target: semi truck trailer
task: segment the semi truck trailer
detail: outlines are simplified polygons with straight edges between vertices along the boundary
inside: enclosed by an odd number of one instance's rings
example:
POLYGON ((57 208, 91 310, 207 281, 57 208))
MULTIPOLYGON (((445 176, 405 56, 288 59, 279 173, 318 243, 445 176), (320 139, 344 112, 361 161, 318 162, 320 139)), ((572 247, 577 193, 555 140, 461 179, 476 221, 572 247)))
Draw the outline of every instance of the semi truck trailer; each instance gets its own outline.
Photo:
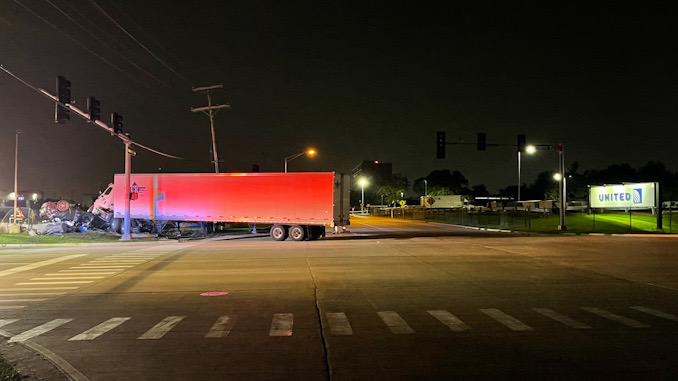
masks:
POLYGON ((113 230, 119 230, 125 214, 125 197, 130 197, 130 217, 140 226, 151 226, 160 231, 169 222, 239 222, 271 225, 270 234, 274 240, 282 241, 289 237, 294 241, 312 240, 325 236, 326 228, 343 229, 350 224, 349 215, 350 178, 347 174, 327 173, 166 173, 132 174, 129 192, 125 191, 125 174, 116 174, 113 182, 97 199, 89 211, 110 223, 113 230))

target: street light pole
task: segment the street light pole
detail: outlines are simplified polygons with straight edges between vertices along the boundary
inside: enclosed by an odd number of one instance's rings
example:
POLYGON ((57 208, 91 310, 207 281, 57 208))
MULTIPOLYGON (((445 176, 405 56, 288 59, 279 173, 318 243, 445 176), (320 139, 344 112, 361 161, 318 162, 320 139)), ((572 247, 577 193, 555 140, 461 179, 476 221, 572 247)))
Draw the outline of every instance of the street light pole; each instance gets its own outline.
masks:
POLYGON ((559 219, 559 223, 558 230, 567 230, 565 222, 566 199, 565 184, 566 180, 565 169, 564 149, 561 143, 558 150, 559 156, 559 171, 561 175, 562 179, 559 185, 560 207, 559 219))
POLYGON ((423 196, 427 197, 428 194, 427 189, 427 180, 424 180, 425 186, 425 195, 423 196))
POLYGON ((517 156, 518 180, 517 199, 517 201, 521 201, 521 154, 520 149, 517 153, 517 156))
POLYGON ((307 154, 310 156, 312 156, 316 154, 316 150, 312 148, 305 151, 299 153, 285 157, 284 162, 284 172, 287 173, 288 166, 288 162, 301 156, 305 154, 307 154))
POLYGON ((18 203, 17 205, 18 193, 18 156, 19 138, 20 130, 17 130, 16 133, 15 155, 15 159, 14 190, 14 202, 13 207, 14 205, 13 224, 16 225, 17 223, 17 211, 18 203))
POLYGON ((125 144, 125 182, 124 195, 125 199, 124 204, 125 210, 123 228, 123 232, 121 240, 130 240, 131 238, 130 229, 131 231, 130 219, 130 215, 131 179, 131 156, 130 141, 126 139, 125 144))

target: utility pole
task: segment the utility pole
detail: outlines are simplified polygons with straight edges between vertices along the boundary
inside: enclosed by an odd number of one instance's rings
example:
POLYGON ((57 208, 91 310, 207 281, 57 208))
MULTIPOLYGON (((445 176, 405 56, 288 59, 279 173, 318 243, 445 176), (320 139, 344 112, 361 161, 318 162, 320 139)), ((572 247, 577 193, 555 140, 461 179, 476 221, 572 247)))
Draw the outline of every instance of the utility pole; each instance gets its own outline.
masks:
POLYGON ((226 108, 230 108, 230 105, 226 104, 220 105, 212 105, 211 96, 211 91, 217 89, 223 89, 223 85, 219 84, 219 85, 208 86, 195 88, 192 89, 193 92, 202 92, 206 94, 208 102, 208 106, 204 107, 195 108, 191 108, 191 112, 202 112, 206 114, 210 119, 212 142, 213 162, 214 160, 215 173, 219 173, 219 168, 217 151, 215 133, 213 118, 220 109, 226 108))
POLYGON ((20 130, 16 131, 15 155, 14 191, 14 197, 13 204, 14 210, 13 217, 13 223, 16 227, 17 223, 17 212, 18 204, 17 206, 18 192, 18 158, 19 138, 20 130))

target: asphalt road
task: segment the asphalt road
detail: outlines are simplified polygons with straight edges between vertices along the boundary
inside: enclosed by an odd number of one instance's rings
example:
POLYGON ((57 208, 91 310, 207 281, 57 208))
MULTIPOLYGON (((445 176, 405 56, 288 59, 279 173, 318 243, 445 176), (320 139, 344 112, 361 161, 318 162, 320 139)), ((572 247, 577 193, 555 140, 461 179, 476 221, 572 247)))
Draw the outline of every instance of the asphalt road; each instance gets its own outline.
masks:
POLYGON ((266 237, 234 240, 110 244, 64 247, 0 247, 0 335, 7 337, 0 350, 28 373, 47 379, 66 379, 50 363, 55 362, 74 380, 299 380, 486 379, 676 379, 678 363, 678 238, 615 236, 527 236, 504 232, 488 232, 384 218, 354 217, 351 233, 313 242, 275 242, 266 237))

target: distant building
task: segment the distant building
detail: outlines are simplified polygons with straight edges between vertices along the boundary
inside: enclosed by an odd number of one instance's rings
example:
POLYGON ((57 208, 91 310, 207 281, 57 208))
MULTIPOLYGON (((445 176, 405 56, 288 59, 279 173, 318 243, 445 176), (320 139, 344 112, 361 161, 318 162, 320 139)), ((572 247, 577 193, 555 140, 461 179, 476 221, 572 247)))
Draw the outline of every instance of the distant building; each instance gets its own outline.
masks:
POLYGON ((392 163, 384 163, 375 160, 371 161, 364 161, 353 169, 351 173, 351 179, 353 184, 357 184, 360 178, 365 178, 372 183, 377 184, 381 184, 391 178, 392 174, 392 163))

